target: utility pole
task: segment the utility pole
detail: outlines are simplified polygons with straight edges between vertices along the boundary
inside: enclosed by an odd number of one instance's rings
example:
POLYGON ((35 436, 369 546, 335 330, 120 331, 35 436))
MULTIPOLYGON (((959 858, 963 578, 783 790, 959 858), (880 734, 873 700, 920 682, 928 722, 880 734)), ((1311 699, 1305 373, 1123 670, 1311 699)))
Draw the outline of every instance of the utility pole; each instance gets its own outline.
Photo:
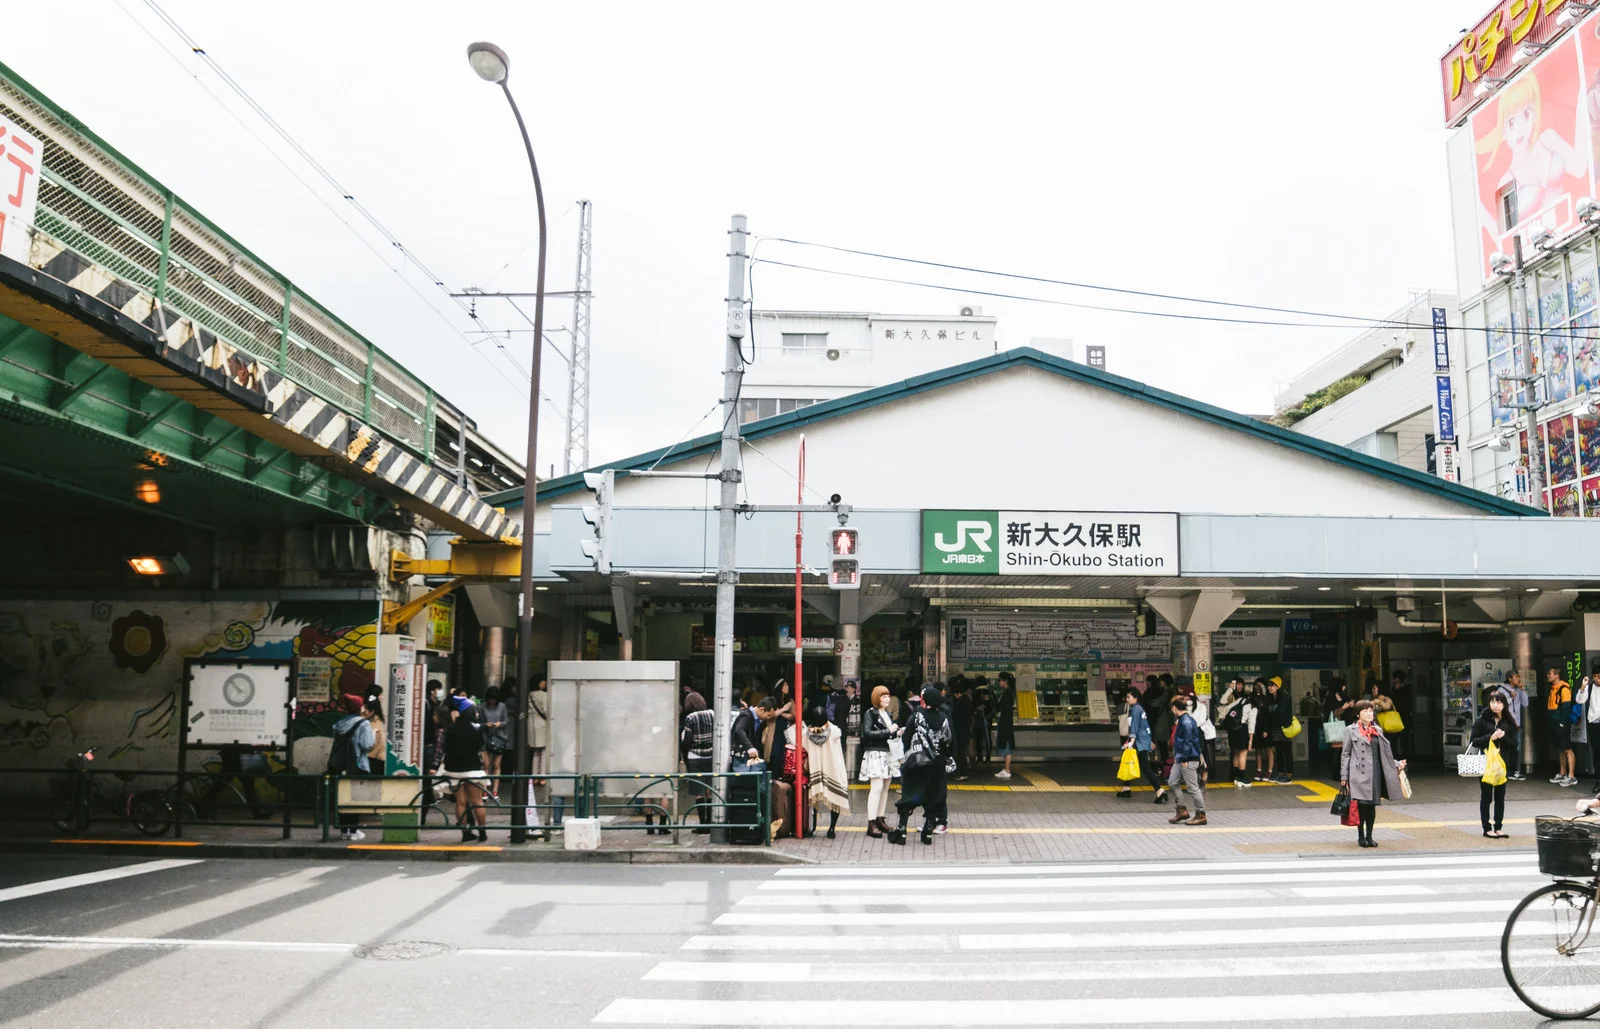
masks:
POLYGON ((1544 495, 1543 454, 1538 435, 1537 415, 1539 404, 1533 352, 1534 340, 1529 322, 1522 241, 1520 236, 1513 236, 1515 268, 1513 324, 1521 323, 1523 340, 1520 376, 1524 389, 1523 407, 1526 434, 1528 438, 1528 475, 1530 492, 1534 506, 1545 507, 1544 495))
MULTIPOLYGON (((728 771, 730 751, 729 723, 733 702, 733 639, 736 584, 738 580, 735 547, 737 520, 737 489, 742 477, 738 409, 744 362, 742 348, 748 329, 748 316, 745 307, 745 286, 747 243, 747 218, 735 213, 731 222, 727 303, 725 363, 723 376, 718 548, 718 569, 716 593, 714 672, 714 771, 728 771)), ((720 805, 713 808, 717 821, 726 821, 726 808, 720 805)), ((725 830, 717 829, 719 838, 725 836, 725 830)))
POLYGON ((590 466, 590 346, 592 247, 592 203, 588 200, 578 200, 579 223, 572 331, 572 349, 569 362, 569 387, 567 401, 567 419, 563 474, 569 474, 590 466))

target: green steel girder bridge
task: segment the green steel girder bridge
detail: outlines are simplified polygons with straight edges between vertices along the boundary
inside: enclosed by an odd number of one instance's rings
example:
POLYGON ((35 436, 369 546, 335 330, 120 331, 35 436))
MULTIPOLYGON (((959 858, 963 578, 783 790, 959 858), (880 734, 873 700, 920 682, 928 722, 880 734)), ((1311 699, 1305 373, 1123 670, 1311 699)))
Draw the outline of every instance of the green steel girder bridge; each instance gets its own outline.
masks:
MULTIPOLYGON (((0 64, 0 140, 36 179, 31 225, 11 225, 0 249, 0 497, 69 509, 82 504, 223 531, 263 524, 406 524, 402 510, 472 541, 512 540, 519 527, 481 497, 523 483, 520 464, 480 436, 469 417, 5 66, 0 64)), ((0 159, 8 186, 17 165, 0 159)))

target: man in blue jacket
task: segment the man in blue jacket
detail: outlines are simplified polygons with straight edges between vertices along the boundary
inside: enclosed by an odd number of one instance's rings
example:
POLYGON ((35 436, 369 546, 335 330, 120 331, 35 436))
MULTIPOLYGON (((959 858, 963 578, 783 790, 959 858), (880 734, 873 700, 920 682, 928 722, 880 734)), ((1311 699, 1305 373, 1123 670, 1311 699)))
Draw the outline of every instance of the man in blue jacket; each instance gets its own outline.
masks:
POLYGON ((1198 724, 1190 713, 1190 700, 1182 695, 1172 698, 1171 709, 1175 724, 1173 740, 1173 763, 1167 784, 1178 793, 1177 808, 1169 823, 1198 826, 1207 824, 1203 786, 1200 780, 1200 758, 1204 741, 1198 724), (1185 793, 1194 804, 1193 818, 1184 803, 1185 793))

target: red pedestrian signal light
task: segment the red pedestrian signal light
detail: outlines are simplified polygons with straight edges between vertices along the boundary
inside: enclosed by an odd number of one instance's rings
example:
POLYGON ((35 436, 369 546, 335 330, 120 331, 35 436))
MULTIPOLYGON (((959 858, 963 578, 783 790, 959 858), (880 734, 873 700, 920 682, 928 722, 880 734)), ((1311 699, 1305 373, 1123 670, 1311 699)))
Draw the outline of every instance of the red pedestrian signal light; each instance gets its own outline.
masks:
POLYGON ((859 547, 859 530, 845 527, 831 530, 830 537, 831 555, 828 584, 834 590, 860 590, 861 568, 858 557, 859 547))

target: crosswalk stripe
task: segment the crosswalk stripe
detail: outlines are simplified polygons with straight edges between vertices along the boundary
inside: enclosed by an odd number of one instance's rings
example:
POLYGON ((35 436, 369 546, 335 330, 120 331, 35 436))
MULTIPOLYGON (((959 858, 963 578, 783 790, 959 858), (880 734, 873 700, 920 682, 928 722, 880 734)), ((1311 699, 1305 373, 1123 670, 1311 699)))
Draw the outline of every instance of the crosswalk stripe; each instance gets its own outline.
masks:
MULTIPOLYGON (((1053 890, 1098 890, 1106 887, 1147 885, 1156 880, 1149 875, 1107 875, 1101 876, 1024 878, 1017 876, 989 879, 958 879, 916 878, 916 893, 944 891, 1003 891, 1049 888, 1053 890)), ((1373 882, 1374 872, 1364 869, 1347 871, 1328 870, 1200 875, 1161 875, 1160 884, 1199 887, 1250 884, 1373 882)), ((1438 867, 1409 870, 1384 871, 1386 879, 1410 879, 1430 883, 1442 881, 1520 879, 1524 881, 1538 877, 1534 861, 1523 863, 1467 868, 1438 867)), ((905 883, 873 879, 838 879, 812 880, 789 879, 758 884, 757 894, 833 894, 857 892, 905 891, 905 883)))
POLYGON ((1259 920, 1278 921, 1307 918, 1431 916, 1497 912, 1509 913, 1517 898, 1482 899, 1476 897, 1436 901, 1238 906, 1214 906, 1183 908, 1085 909, 1081 907, 1051 910, 990 911, 787 911, 779 912, 733 911, 719 915, 712 923, 718 926, 775 927, 855 927, 1078 924, 1114 922, 1129 923, 1167 923, 1259 920))
MULTIPOLYGON (((1175 862, 993 865, 951 865, 938 867, 939 876, 976 877, 1054 875, 1081 875, 1114 872, 1167 874, 1179 872, 1238 871, 1262 871, 1349 867, 1352 858, 1313 859, 1295 858, 1283 860, 1231 861, 1192 860, 1175 862)), ((1403 857, 1375 857, 1359 859, 1362 867, 1369 869, 1419 868, 1433 866, 1460 867, 1482 865, 1531 864, 1536 860, 1532 850, 1489 853, 1403 857)), ((886 866, 790 867, 777 870, 775 882, 795 878, 815 879, 884 877, 897 879, 906 877, 905 865, 886 866)))
MULTIPOLYGON (((1422 884, 1372 884, 1364 881, 1358 889, 1349 885, 1302 887, 1274 885, 1256 885, 1198 889, 1192 888, 1076 891, 1066 890, 1017 891, 973 894, 900 892, 855 893, 838 896, 823 894, 752 894, 737 901, 734 907, 833 910, 878 907, 908 908, 927 907, 986 907, 995 908, 1057 904, 1148 904, 1203 899, 1210 902, 1304 898, 1309 899, 1367 899, 1379 897, 1436 896, 1446 892, 1444 888, 1422 884)), ((1497 894, 1525 895, 1542 878, 1533 875, 1499 879, 1472 887, 1475 895, 1497 894)))
MULTIPOLYGON (((1175 938, 1171 928, 1134 932, 907 934, 852 935, 756 934, 694 935, 684 942, 682 950, 705 952, 772 952, 790 950, 797 952, 939 952, 1010 950, 1146 949, 1169 946, 1175 938)), ((1401 940, 1457 940, 1501 937, 1504 920, 1473 922, 1254 926, 1231 929, 1185 928, 1182 933, 1183 946, 1267 946, 1280 944, 1382 942, 1401 940)))
MULTIPOLYGON (((643 977, 647 981, 748 983, 1015 982, 1071 981, 1104 982, 1119 980, 1128 974, 1127 961, 1076 960, 1069 962, 1034 961, 960 962, 930 967, 904 962, 820 963, 816 962, 662 961, 643 977)), ((1230 982, 1240 978, 1265 978, 1295 976, 1364 975, 1381 968, 1386 974, 1413 972, 1499 970, 1500 960, 1497 952, 1488 949, 1383 953, 1249 954, 1200 959, 1162 958, 1159 977, 1230 982)), ((1549 964, 1554 965, 1560 960, 1552 949, 1549 964)))
POLYGON ((754 1011, 749 1000, 672 1000, 622 998, 612 1001, 594 1020, 604 1024, 649 1024, 719 1026, 746 1026, 755 1022, 775 1026, 1010 1026, 1272 1022, 1455 1015, 1476 1015, 1527 1012, 1509 988, 1478 988, 1379 992, 1245 996, 1212 994, 1175 997, 953 1000, 918 1003, 867 1003, 860 1000, 829 1000, 810 998, 792 1005, 762 1001, 754 1011))

